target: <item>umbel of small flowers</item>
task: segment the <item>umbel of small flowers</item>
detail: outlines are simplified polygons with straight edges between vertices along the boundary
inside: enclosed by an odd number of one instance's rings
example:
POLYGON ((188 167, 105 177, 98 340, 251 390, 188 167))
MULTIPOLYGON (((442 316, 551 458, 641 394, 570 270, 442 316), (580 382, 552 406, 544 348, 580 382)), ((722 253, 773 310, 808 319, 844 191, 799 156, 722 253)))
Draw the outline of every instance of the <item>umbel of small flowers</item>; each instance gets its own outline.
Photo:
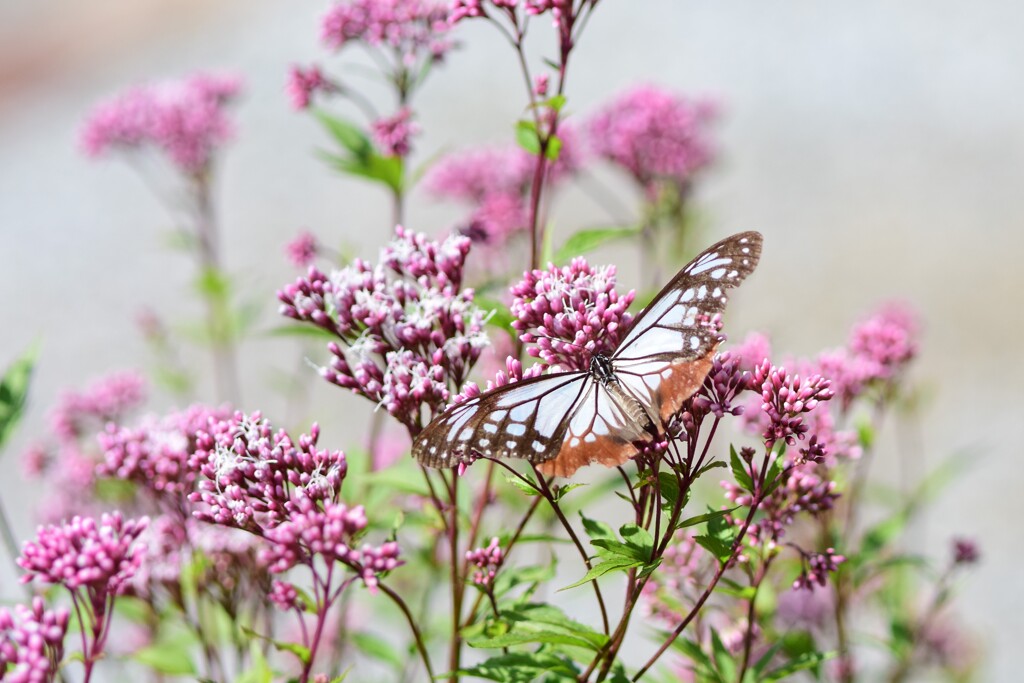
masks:
POLYGON ((568 266, 529 271, 510 289, 513 298, 510 308, 515 318, 512 324, 530 354, 541 359, 544 363, 568 370, 587 369, 591 356, 613 352, 632 319, 627 310, 635 297, 633 290, 621 296, 615 291, 616 273, 614 266, 592 267, 581 257, 576 257, 568 266))
POLYGON ((373 592, 378 586, 380 577, 401 564, 397 542, 389 541, 377 547, 360 542, 368 523, 362 506, 349 507, 339 500, 348 465, 344 453, 318 448, 319 428, 314 424, 309 433, 293 440, 284 430, 276 430, 258 413, 237 413, 230 419, 210 424, 197 440, 197 448, 188 465, 200 476, 190 499, 201 506, 193 513, 201 521, 245 530, 268 541, 260 559, 272 574, 283 574, 296 567, 308 568, 313 585, 312 604, 306 604, 293 584, 283 580, 274 581, 270 598, 279 608, 294 610, 301 620, 304 610, 316 613, 316 626, 312 634, 303 629, 303 646, 307 649, 301 681, 309 679, 329 611, 342 592, 358 579, 373 592), (339 576, 339 564, 351 572, 348 577, 339 576))
POLYGON ((126 419, 145 399, 147 388, 144 378, 133 370, 112 373, 93 382, 84 389, 64 392, 49 416, 50 431, 55 437, 53 443, 40 442, 31 446, 23 456, 23 466, 29 476, 46 478, 46 485, 53 495, 47 496, 40 514, 43 521, 55 521, 68 518, 74 514, 86 514, 96 509, 96 464, 102 457, 95 447, 94 439, 96 432, 106 425, 119 423, 126 419))
POLYGON ((236 100, 241 90, 241 81, 236 76, 200 73, 178 81, 170 81, 132 88, 97 106, 85 121, 81 133, 81 145, 88 156, 99 157, 114 152, 156 152, 187 176, 201 176, 208 172, 218 149, 233 136, 234 126, 226 108, 236 100))
POLYGON ((69 622, 69 613, 67 609, 47 610, 42 597, 38 596, 32 599, 31 607, 16 605, 13 613, 7 608, 0 608, 0 680, 9 683, 47 683, 56 679, 64 651, 64 640, 69 622))
POLYGON ((144 549, 138 538, 148 524, 147 518, 125 520, 120 513, 103 514, 100 519, 75 517, 65 524, 40 527, 36 540, 25 542, 18 564, 26 571, 22 578, 23 583, 35 580, 64 587, 70 594, 73 607, 81 632, 85 681, 89 681, 95 664, 102 655, 110 628, 115 598, 126 590, 143 559, 144 549))
POLYGON ((339 339, 328 344, 332 362, 320 372, 327 381, 350 390, 385 408, 414 435, 445 405, 451 392, 462 385, 488 342, 484 329, 485 314, 473 303, 473 290, 461 288, 465 259, 469 249, 469 239, 454 235, 439 243, 398 226, 395 239, 382 250, 378 265, 357 259, 352 265, 326 274, 314 268, 278 293, 282 315, 323 328, 339 339))

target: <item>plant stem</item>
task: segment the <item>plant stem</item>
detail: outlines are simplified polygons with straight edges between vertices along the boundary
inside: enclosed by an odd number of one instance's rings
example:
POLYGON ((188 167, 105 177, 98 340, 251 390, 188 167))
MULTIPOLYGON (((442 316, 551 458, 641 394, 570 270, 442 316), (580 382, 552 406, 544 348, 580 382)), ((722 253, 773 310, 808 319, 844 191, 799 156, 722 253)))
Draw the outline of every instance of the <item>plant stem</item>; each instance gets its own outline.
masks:
POLYGON ((429 679, 433 679, 434 675, 428 651, 422 634, 416 624, 413 616, 407 605, 401 597, 389 587, 382 582, 378 582, 378 588, 388 596, 397 605, 404 616, 412 632, 417 649, 419 652, 429 679))

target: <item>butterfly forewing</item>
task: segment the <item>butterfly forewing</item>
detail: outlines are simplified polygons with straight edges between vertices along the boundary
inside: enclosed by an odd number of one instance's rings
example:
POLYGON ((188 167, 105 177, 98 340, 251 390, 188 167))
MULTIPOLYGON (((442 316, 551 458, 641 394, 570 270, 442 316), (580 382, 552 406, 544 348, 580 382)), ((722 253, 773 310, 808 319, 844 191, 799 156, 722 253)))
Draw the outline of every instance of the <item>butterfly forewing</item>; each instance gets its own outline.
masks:
POLYGON ((757 265, 761 253, 762 237, 758 232, 747 232, 731 236, 706 249, 678 273, 639 316, 611 357, 613 369, 623 388, 647 408, 652 419, 665 421, 699 388, 709 369, 720 338, 717 329, 710 323, 727 305, 727 290, 736 287, 757 265))
POLYGON ((706 249, 678 273, 636 319, 610 358, 611 375, 591 371, 556 373, 497 388, 448 410, 421 432, 414 442, 413 454, 424 465, 449 468, 476 455, 488 457, 521 457, 538 464, 546 475, 571 476, 579 467, 596 461, 613 467, 635 456, 638 443, 653 439, 655 433, 703 383, 720 339, 714 318, 727 304, 727 293, 755 269, 760 256, 762 241, 760 233, 746 232, 728 238, 706 249))

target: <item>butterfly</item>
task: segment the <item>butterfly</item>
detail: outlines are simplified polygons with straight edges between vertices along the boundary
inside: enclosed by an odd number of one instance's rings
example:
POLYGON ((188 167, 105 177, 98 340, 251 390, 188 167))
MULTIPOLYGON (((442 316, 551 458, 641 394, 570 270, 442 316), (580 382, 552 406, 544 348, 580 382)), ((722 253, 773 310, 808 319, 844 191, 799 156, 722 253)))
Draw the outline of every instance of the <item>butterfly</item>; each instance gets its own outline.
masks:
POLYGON ((661 427, 703 383, 721 338, 715 320, 727 303, 726 291, 740 284, 757 266, 763 239, 758 232, 744 232, 727 238, 706 249, 677 273, 632 323, 611 355, 594 354, 587 370, 550 373, 501 386, 447 409, 415 437, 412 453, 419 462, 430 467, 452 467, 478 457, 527 459, 546 475, 570 477, 579 467, 596 462, 613 468, 636 456, 640 446, 657 438, 661 427))

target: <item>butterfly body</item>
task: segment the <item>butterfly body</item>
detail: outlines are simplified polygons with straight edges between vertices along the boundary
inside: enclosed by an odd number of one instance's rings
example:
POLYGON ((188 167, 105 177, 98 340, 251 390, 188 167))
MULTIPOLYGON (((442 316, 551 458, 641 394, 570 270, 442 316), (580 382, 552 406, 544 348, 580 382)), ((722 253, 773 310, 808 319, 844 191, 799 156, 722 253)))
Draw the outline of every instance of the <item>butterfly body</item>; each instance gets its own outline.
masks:
POLYGON ((703 383, 720 339, 718 317, 727 302, 725 291, 739 284, 757 266, 762 238, 756 231, 737 234, 707 248, 676 275, 633 322, 612 353, 592 355, 587 370, 551 373, 502 386, 451 407, 431 423, 414 439, 413 456, 429 467, 451 467, 477 457, 500 458, 519 457, 534 463, 546 475, 570 476, 580 467, 594 462, 616 467, 634 456, 642 445, 656 438, 667 421, 703 383))

